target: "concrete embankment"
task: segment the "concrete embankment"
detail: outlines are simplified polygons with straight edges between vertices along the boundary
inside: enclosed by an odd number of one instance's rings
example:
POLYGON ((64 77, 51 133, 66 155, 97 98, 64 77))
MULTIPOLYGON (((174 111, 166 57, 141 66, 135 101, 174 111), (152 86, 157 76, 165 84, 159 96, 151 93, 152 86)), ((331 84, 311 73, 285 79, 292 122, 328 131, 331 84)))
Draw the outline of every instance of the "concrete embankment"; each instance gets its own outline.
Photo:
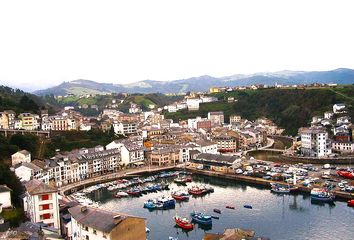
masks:
MULTIPOLYGON (((207 176, 218 177, 220 178, 232 180, 239 181, 252 184, 260 185, 270 187, 270 183, 276 183, 276 181, 262 179, 262 178, 251 177, 251 176, 238 175, 230 173, 215 172, 213 171, 199 170, 191 168, 187 168, 187 170, 193 173, 207 176)), ((334 191, 334 195, 335 194, 337 199, 344 199, 342 200, 350 199, 354 199, 354 194, 349 193, 340 191, 334 191)), ((306 193, 310 193, 312 189, 301 185, 295 185, 298 187, 298 191, 301 192, 306 193)))
POLYGON ((67 195, 82 189, 93 185, 107 182, 122 178, 133 177, 143 174, 149 174, 158 172, 162 171, 166 171, 175 169, 175 166, 168 166, 166 167, 147 167, 135 169, 122 170, 118 172, 90 178, 86 179, 59 187, 59 192, 63 195, 67 195))

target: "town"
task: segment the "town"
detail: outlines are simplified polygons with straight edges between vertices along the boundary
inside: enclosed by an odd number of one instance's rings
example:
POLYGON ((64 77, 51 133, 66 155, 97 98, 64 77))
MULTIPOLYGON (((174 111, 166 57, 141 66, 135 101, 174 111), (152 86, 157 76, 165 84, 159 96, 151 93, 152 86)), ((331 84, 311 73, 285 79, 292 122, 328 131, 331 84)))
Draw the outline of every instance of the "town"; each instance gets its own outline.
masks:
MULTIPOLYGON (((30 236, 42 235, 51 239, 147 239, 149 223, 141 217, 114 213, 101 208, 100 204, 89 199, 85 195, 103 187, 113 191, 119 189, 120 197, 133 193, 132 189, 124 192, 130 185, 115 188, 115 182, 121 179, 131 179, 138 174, 155 174, 152 178, 158 178, 161 171, 178 171, 237 180, 271 187, 275 191, 283 191, 281 187, 274 186, 274 182, 290 183, 300 191, 309 192, 315 186, 330 187, 337 197, 349 200, 347 205, 353 205, 354 190, 352 161, 354 157, 354 127, 347 113, 347 106, 342 103, 336 103, 321 115, 314 115, 309 125, 299 128, 297 136, 284 136, 284 128, 279 127, 271 120, 265 117, 250 121, 236 114, 229 115, 227 120, 223 111, 209 111, 206 117, 199 116, 178 121, 166 118, 165 113, 175 113, 184 109, 198 114, 200 104, 221 101, 217 97, 202 93, 188 93, 183 99, 162 107, 151 106, 146 112, 137 103, 131 103, 128 112, 124 113, 115 108, 116 99, 96 117, 85 116, 72 106, 67 106, 50 116, 47 110, 41 109, 40 114, 24 112, 17 115, 11 108, 0 112, 0 132, 6 137, 17 134, 32 134, 44 139, 50 138, 51 134, 72 131, 90 131, 94 128, 106 133, 111 132, 115 139, 103 146, 99 145, 89 148, 79 148, 68 151, 57 149, 53 156, 41 159, 36 158, 26 148, 12 154, 10 169, 23 185, 25 190, 21 198, 24 213, 28 221, 21 223, 20 227, 11 227, 2 216, 2 229, 9 228, 2 236, 11 239, 26 234, 30 236), (266 156, 270 153, 275 159, 270 160, 259 158, 259 154, 266 156)), ((1 195, 0 201, 2 212, 5 213, 13 208, 11 196, 12 189, 5 185, 0 185, 1 195)), ((224 91, 239 91, 236 89, 211 88, 209 93, 224 91)), ((237 98, 230 97, 221 100, 227 103, 238 102, 237 98)), ((148 190, 134 189, 139 193, 148 190)))

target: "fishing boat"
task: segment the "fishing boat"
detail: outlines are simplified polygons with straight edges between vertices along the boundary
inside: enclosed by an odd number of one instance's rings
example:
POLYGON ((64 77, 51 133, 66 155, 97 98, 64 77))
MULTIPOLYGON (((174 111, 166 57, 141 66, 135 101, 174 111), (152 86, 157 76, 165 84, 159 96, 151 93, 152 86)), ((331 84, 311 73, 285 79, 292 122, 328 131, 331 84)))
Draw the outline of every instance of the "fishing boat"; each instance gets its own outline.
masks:
POLYGON ((198 195, 196 196, 200 195, 203 195, 205 193, 202 188, 201 188, 197 186, 192 186, 192 187, 188 189, 188 193, 192 195, 198 195))
POLYGON ((192 230, 193 228, 193 224, 186 218, 182 218, 176 215, 174 218, 176 225, 181 228, 185 230, 192 230))
POLYGON ((123 191, 119 191, 113 196, 116 198, 128 197, 129 195, 129 194, 123 191))
POLYGON ((236 209, 234 208, 236 207, 232 206, 227 205, 226 208, 231 209, 236 209))
POLYGON ((348 179, 354 179, 354 172, 346 171, 337 171, 337 173, 338 175, 348 179))
POLYGON ((178 201, 188 201, 190 197, 191 196, 187 193, 189 192, 181 191, 175 191, 177 192, 172 192, 171 194, 172 198, 173 198, 178 201))
POLYGON ((206 225, 212 225, 212 217, 210 215, 202 214, 204 213, 195 212, 195 211, 190 214, 193 220, 194 221, 199 224, 206 225))
POLYGON ((333 202, 334 198, 335 198, 334 194, 327 190, 328 189, 322 188, 313 188, 311 191, 311 200, 315 201, 328 202, 333 202))
POLYGON ((131 195, 132 196, 140 196, 141 194, 141 190, 137 188, 132 188, 131 190, 130 188, 127 192, 127 194, 131 195))
POLYGON ((353 200, 349 200, 347 203, 349 207, 354 207, 354 198, 353 200))
POLYGON ((289 184, 285 185, 287 184, 272 183, 274 184, 271 184, 271 192, 281 194, 285 194, 293 192, 297 190, 298 188, 295 186, 290 186, 289 184))
POLYGON ((244 205, 244 208, 250 209, 254 208, 250 205, 244 205))
POLYGON ((219 209, 213 209, 214 212, 220 214, 221 214, 221 210, 219 209))
POLYGON ((157 207, 157 201, 153 199, 151 199, 147 200, 144 204, 144 208, 150 209, 153 210, 151 209, 156 209, 157 207))
POLYGON ((186 185, 186 182, 184 178, 178 177, 179 178, 175 178, 174 181, 175 183, 183 185, 186 185))
POLYGON ((174 199, 170 197, 167 197, 163 196, 159 198, 158 197, 157 201, 162 204, 164 209, 167 208, 165 209, 173 208, 175 207, 175 203, 176 203, 175 199, 174 199))

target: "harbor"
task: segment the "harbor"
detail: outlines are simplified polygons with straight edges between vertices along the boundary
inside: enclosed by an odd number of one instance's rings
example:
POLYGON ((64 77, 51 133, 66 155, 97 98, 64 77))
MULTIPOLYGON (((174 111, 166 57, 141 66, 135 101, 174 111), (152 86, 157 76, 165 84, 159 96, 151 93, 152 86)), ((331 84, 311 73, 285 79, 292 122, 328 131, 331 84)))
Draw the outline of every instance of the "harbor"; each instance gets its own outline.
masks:
MULTIPOLYGON (((142 183, 141 187, 152 184, 157 184, 163 181, 169 185, 169 190, 163 190, 140 195, 136 197, 131 196, 122 198, 113 198, 116 191, 109 191, 105 186, 86 195, 90 200, 99 203, 100 208, 111 211, 124 212, 146 218, 147 226, 149 230, 148 239, 167 239, 171 236, 180 239, 202 239, 205 233, 214 232, 223 232, 225 228, 231 228, 238 227, 255 230, 259 235, 266 236, 272 239, 294 239, 311 239, 315 238, 328 239, 335 235, 338 239, 352 239, 354 236, 352 231, 351 222, 354 215, 354 209, 347 206, 346 202, 336 201, 332 204, 311 202, 310 195, 299 192, 288 194, 275 194, 270 191, 270 186, 239 181, 212 176, 207 176, 199 174, 191 174, 192 181, 184 186, 173 182, 174 177, 163 178, 152 183, 142 183), (191 195, 188 201, 176 201, 174 208, 151 210, 144 208, 144 203, 151 199, 157 199, 163 196, 170 197, 174 191, 187 191, 194 186, 204 186, 212 187, 214 192, 206 193, 200 196, 191 195), (175 215, 192 220, 191 214, 194 210, 213 217, 211 226, 193 222, 194 226, 193 230, 185 230, 175 225, 175 215), (316 225, 316 232, 311 230, 316 225), (278 226, 277 231, 271 228, 278 226), (214 212, 217 208, 221 213, 214 212), (288 231, 290 226, 293 231, 288 231)), ((139 179, 144 179, 150 176, 142 175, 139 179)))

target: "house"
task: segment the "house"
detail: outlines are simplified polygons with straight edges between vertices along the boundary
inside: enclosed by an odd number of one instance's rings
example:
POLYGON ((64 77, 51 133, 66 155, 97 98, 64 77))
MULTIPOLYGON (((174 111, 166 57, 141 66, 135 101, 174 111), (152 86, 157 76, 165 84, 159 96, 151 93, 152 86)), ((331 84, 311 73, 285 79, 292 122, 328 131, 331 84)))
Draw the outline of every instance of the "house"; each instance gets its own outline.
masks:
POLYGON ((346 111, 344 111, 346 107, 345 104, 341 103, 337 103, 339 104, 334 104, 333 107, 333 113, 337 114, 338 113, 342 113, 346 111))
POLYGON ((175 104, 171 104, 173 105, 168 105, 167 108, 168 112, 177 112, 177 105, 175 104))
POLYGON ((198 111, 199 109, 199 105, 201 101, 201 99, 197 98, 188 98, 186 101, 187 107, 189 111, 198 111))
POLYGON ((237 115, 230 115, 229 120, 230 118, 230 124, 233 124, 241 122, 241 116, 237 115))
POLYGON ((217 147, 218 151, 223 153, 226 152, 236 152, 238 148, 238 140, 236 137, 225 135, 220 135, 219 136, 215 136, 212 140, 217 143, 217 147))
POLYGON ((186 145, 190 147, 190 150, 197 150, 202 153, 218 154, 217 153, 217 143, 206 140, 198 140, 194 142, 188 145, 186 145))
POLYGON ((146 240, 146 232, 145 219, 124 214, 106 211, 96 208, 92 208, 79 205, 74 207, 73 207, 68 210, 71 215, 72 240, 146 240))
POLYGON ((11 155, 12 161, 12 166, 14 166, 21 163, 27 162, 27 163, 31 162, 31 153, 29 151, 25 150, 21 150, 11 155))
POLYGON ((41 177, 43 169, 36 165, 30 162, 29 163, 25 162, 19 166, 15 168, 15 173, 17 177, 22 182, 27 182, 34 178, 38 179, 39 178, 41 177))
POLYGON ((196 158, 191 160, 190 166, 195 168, 209 170, 213 171, 228 172, 229 168, 233 168, 241 163, 241 159, 238 157, 234 156, 230 156, 219 154, 214 154, 202 153, 196 156, 196 158))
POLYGON ((354 153, 354 142, 339 142, 336 141, 332 142, 332 150, 335 152, 343 153, 347 154, 351 154, 354 153))
POLYGON ((128 140, 118 141, 116 140, 105 146, 107 150, 112 149, 120 149, 121 155, 121 160, 122 164, 126 165, 130 165, 135 163, 144 161, 144 151, 145 149, 141 143, 137 141, 132 141, 128 140))
POLYGON ((333 117, 334 113, 330 111, 326 111, 324 114, 324 118, 327 119, 331 119, 333 117))
POLYGON ((135 122, 127 121, 123 121, 121 122, 117 122, 113 123, 114 132, 117 134, 126 135, 133 134, 137 133, 137 123, 135 122))
POLYGON ((5 185, 0 185, 0 202, 1 208, 11 208, 12 206, 11 195, 12 189, 11 189, 5 185))
POLYGON ((208 118, 211 122, 213 126, 219 126, 224 124, 224 113, 221 111, 217 112, 208 112, 208 118))
POLYGON ((60 229, 59 207, 58 196, 58 192, 57 188, 48 185, 36 179, 34 179, 25 184, 26 193, 23 199, 24 205, 24 210, 26 214, 30 219, 34 223, 42 222, 46 224, 50 227, 52 227, 56 229, 60 229))
POLYGON ((329 145, 328 133, 327 133, 326 129, 319 127, 313 127, 309 128, 301 128, 299 132, 301 137, 301 152, 304 156, 317 157, 322 157, 326 156, 331 153, 331 148, 329 145))

